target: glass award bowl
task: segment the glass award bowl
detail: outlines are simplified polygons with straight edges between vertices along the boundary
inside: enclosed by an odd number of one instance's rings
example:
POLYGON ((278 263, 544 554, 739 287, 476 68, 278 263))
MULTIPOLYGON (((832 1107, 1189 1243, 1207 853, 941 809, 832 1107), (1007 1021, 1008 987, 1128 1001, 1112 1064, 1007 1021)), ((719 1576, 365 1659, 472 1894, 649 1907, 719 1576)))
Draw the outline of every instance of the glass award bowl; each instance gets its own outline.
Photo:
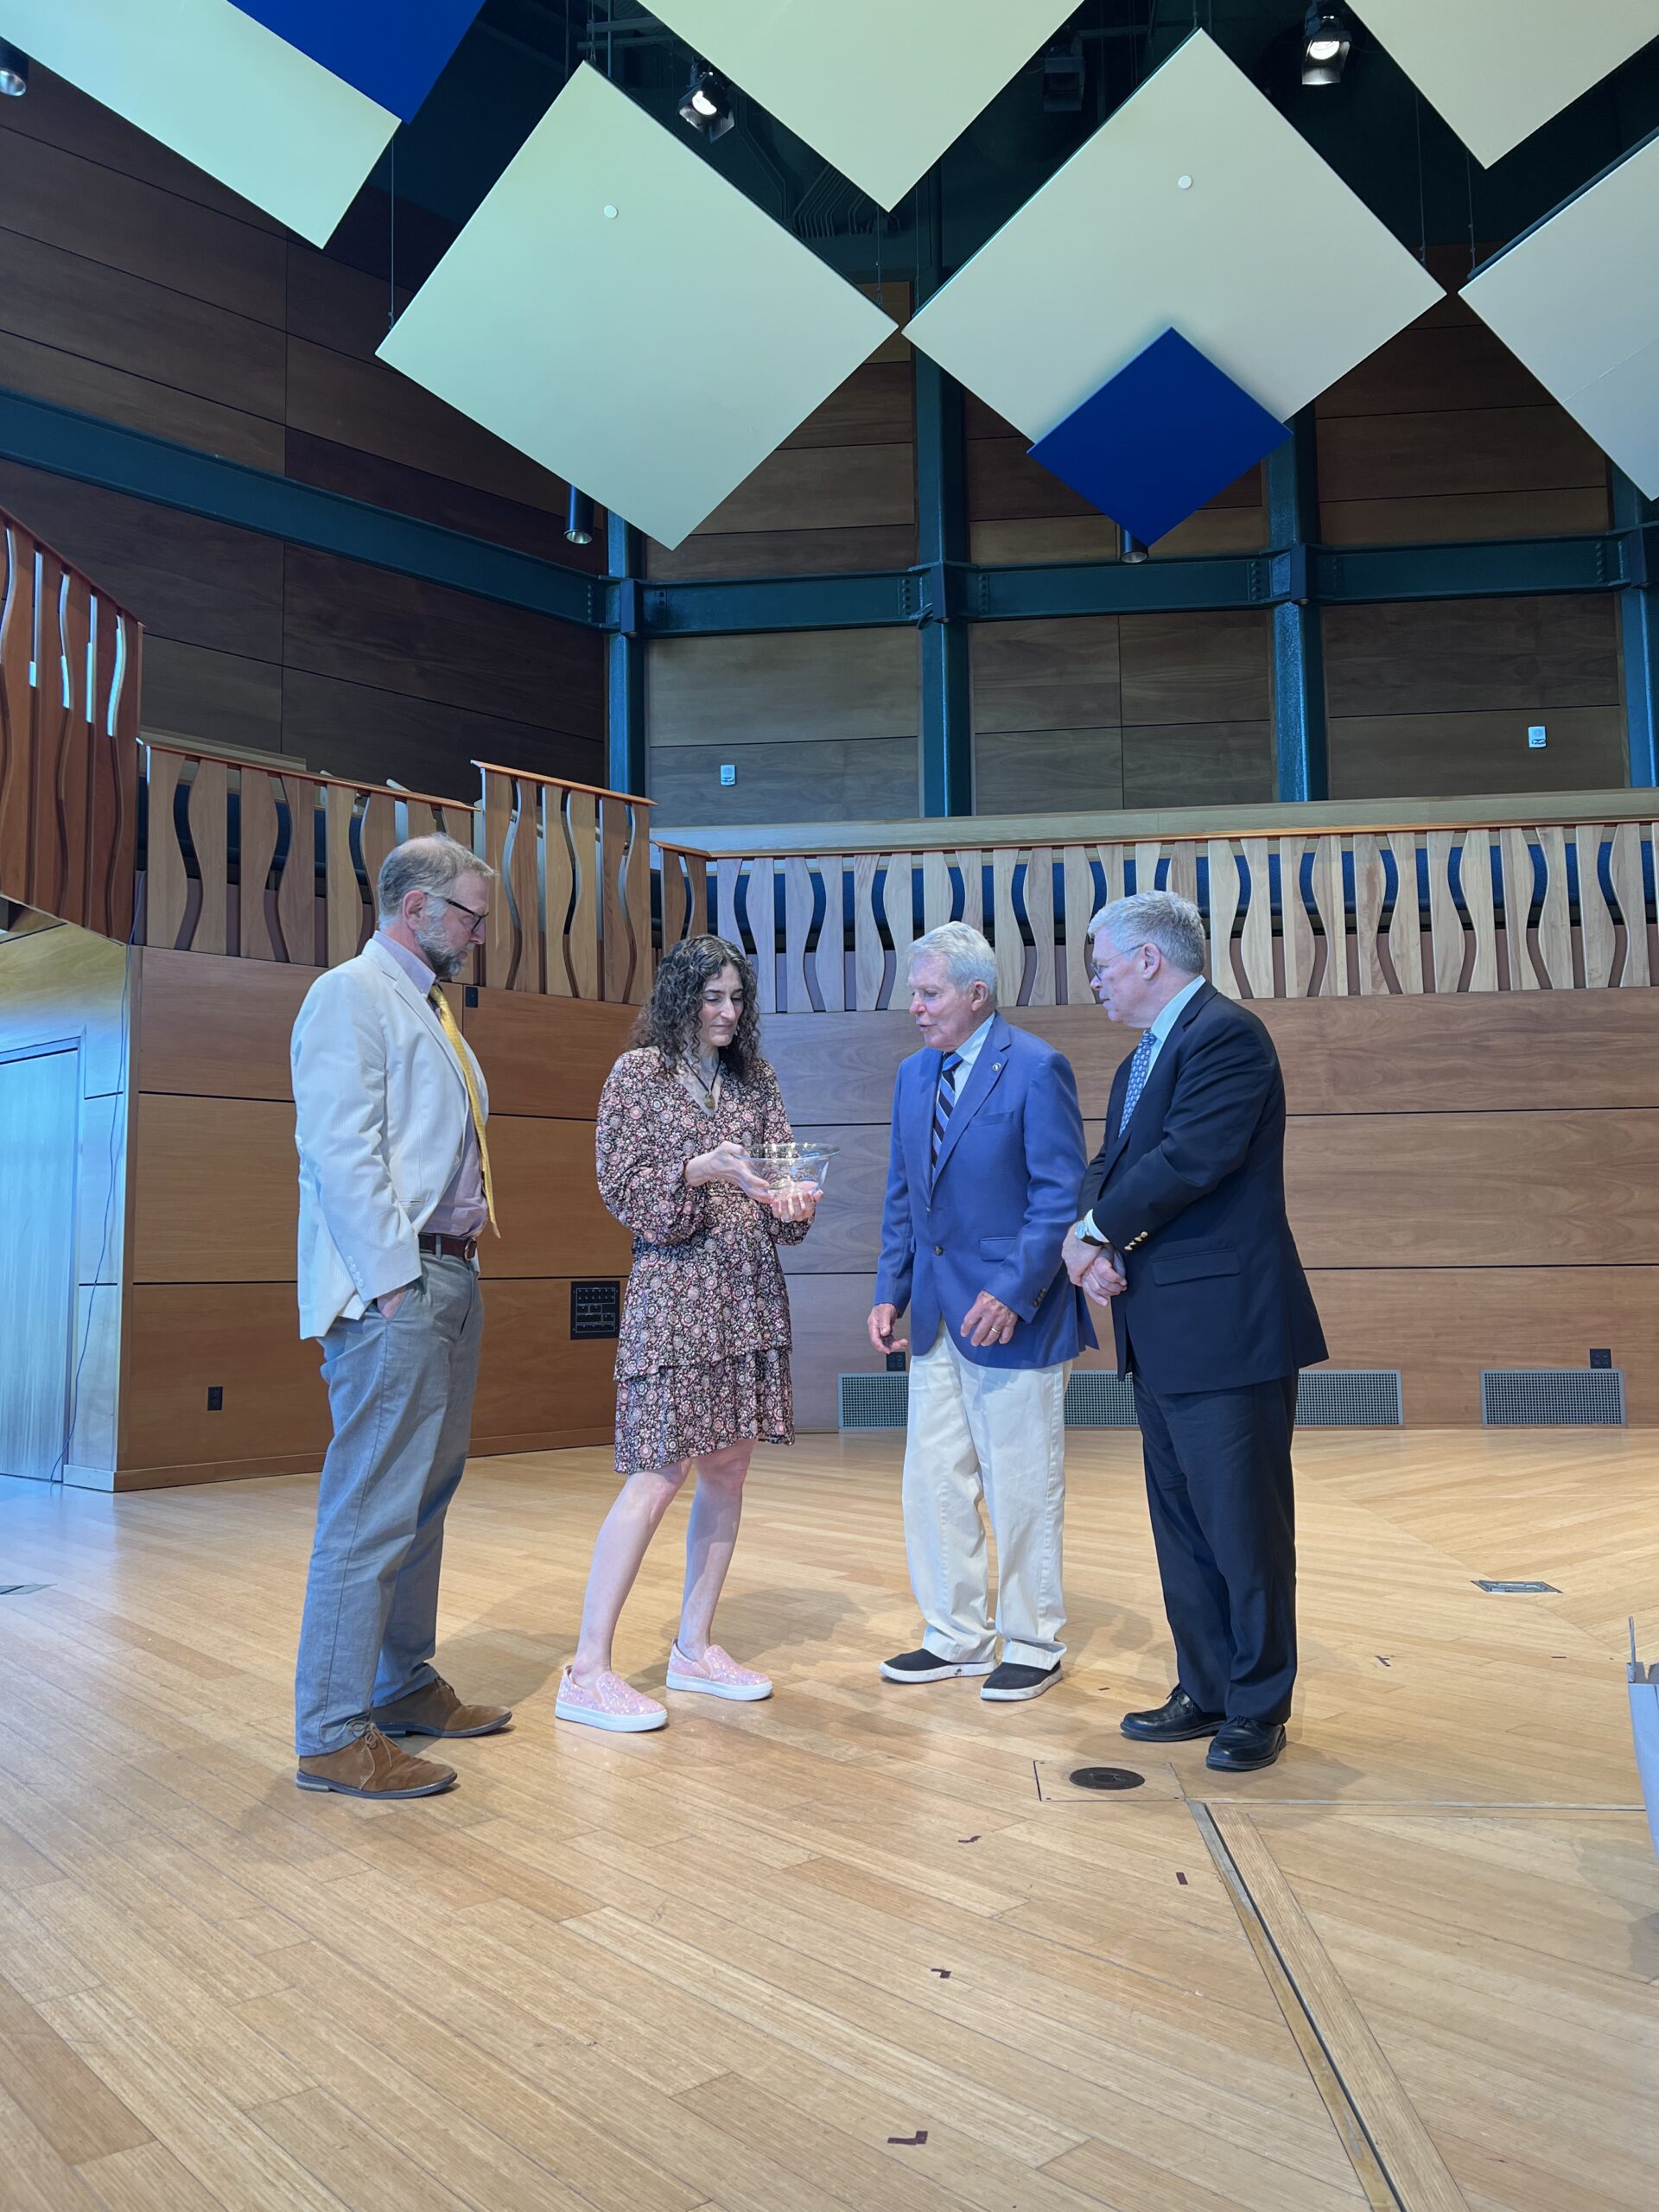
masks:
POLYGON ((743 1155, 745 1163, 774 1192, 782 1194, 807 1188, 821 1192, 826 1178, 828 1165, 838 1147, 806 1143, 767 1146, 743 1155))

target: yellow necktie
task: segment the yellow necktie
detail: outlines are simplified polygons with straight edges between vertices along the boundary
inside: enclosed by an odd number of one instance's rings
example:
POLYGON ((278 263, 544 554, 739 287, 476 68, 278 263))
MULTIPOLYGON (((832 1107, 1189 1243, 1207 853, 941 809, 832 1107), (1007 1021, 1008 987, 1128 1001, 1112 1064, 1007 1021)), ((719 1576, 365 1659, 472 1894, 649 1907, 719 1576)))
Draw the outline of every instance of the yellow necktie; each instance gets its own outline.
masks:
POLYGON ((490 1229, 499 1236, 493 1204, 492 1173, 483 1110, 469 1056, 464 1048, 461 1035, 441 986, 434 983, 428 997, 454 1051, 467 1089, 474 1128, 479 1147, 482 1179, 490 1229))

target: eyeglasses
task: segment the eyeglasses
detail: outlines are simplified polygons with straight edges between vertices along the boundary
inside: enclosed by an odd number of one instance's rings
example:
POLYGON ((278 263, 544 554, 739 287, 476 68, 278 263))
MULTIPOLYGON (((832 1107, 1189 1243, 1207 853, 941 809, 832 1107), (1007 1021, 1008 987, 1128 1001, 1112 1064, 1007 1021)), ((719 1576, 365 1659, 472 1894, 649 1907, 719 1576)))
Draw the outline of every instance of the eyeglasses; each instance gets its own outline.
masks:
POLYGON ((451 898, 444 895, 444 903, 467 918, 469 925, 469 934, 478 934, 485 928, 489 918, 488 911, 480 912, 451 898))

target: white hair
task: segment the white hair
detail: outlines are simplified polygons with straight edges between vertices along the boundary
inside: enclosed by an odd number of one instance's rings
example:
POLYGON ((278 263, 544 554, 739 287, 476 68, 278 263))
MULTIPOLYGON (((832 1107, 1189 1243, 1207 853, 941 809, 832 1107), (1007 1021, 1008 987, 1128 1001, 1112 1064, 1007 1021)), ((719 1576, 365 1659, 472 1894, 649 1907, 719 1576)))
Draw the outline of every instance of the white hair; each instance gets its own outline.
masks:
POLYGON ((957 989, 966 991, 976 982, 987 987, 989 1005, 995 1005, 997 983, 995 957, 993 947, 982 932, 964 922, 952 921, 942 924, 916 940, 908 950, 908 965, 912 966, 919 958, 936 957, 943 962, 950 982, 957 989))
POLYGON ((1119 951, 1128 951, 1141 944, 1152 944, 1172 966, 1189 975, 1202 975, 1206 961, 1206 938, 1201 911, 1190 900, 1170 892, 1149 891, 1110 901, 1091 918, 1088 931, 1090 942, 1103 931, 1119 951))
POLYGON ((382 923, 397 919, 404 898, 412 891, 443 896, 463 874, 473 874, 486 881, 493 879, 494 868, 460 842, 440 832, 410 838, 394 849, 381 865, 377 883, 378 913, 382 923))

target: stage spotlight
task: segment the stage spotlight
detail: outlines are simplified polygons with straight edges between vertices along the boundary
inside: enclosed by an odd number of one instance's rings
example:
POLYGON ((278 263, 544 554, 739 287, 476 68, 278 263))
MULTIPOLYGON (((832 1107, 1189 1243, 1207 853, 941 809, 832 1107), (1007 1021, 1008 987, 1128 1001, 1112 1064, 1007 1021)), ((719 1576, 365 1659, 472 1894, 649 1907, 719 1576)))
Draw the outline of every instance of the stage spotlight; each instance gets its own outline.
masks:
POLYGON ((593 499, 573 486, 569 488, 564 535, 567 542, 577 545, 588 545, 594 541, 594 506, 593 499))
POLYGON ((1148 558, 1148 550, 1146 544, 1135 537, 1127 528, 1120 526, 1120 558, 1122 562, 1131 564, 1143 563, 1148 558))
POLYGON ((29 65, 28 57, 19 48, 0 39, 0 96, 21 98, 28 90, 29 65))
POLYGON ((1053 40, 1042 55, 1043 111, 1046 113, 1080 112, 1084 96, 1084 60, 1081 33, 1074 32, 1069 37, 1063 35, 1053 40))
POLYGON ((734 118, 729 87, 725 79, 699 60, 694 62, 690 79, 677 108, 681 118, 690 127, 705 135, 711 143, 732 128, 734 118))
POLYGON ((1301 80, 1305 86, 1333 85, 1341 80, 1353 40, 1351 22, 1344 8, 1314 0, 1307 10, 1304 26, 1301 80))

